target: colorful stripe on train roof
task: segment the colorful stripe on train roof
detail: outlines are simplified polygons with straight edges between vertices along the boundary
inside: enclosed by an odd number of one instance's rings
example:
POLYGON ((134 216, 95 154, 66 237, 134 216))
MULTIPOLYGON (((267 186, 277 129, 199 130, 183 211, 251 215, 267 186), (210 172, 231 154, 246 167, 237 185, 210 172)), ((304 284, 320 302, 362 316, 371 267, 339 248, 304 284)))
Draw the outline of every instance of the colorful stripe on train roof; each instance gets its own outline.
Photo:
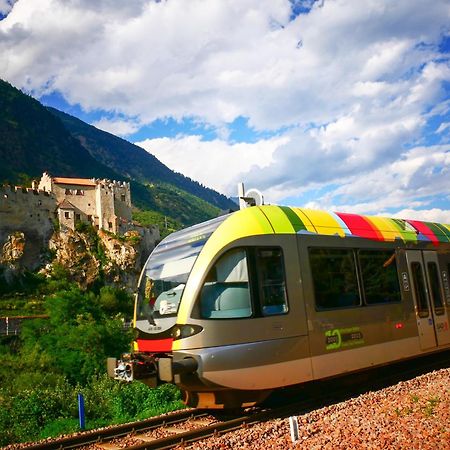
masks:
MULTIPOLYGON (((261 211, 270 224, 272 229, 269 233, 309 233, 326 235, 353 236, 379 241, 393 241, 397 239, 407 242, 429 241, 435 244, 439 242, 450 242, 450 225, 412 220, 406 220, 374 216, 366 216, 355 214, 314 210, 283 206, 268 205, 256 208, 248 208, 240 212, 248 216, 252 215, 254 219, 260 219, 261 211)), ((261 234, 261 231, 255 234, 261 234)), ((266 235, 267 231, 262 233, 266 235)))

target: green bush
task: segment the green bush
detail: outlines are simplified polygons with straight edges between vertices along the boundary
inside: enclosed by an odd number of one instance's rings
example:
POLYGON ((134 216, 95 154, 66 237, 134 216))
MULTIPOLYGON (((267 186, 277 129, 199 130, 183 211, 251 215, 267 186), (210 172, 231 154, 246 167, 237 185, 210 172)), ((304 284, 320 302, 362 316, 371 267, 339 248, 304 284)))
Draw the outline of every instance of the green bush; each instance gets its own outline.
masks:
POLYGON ((97 293, 84 291, 67 281, 62 272, 59 280, 44 284, 39 287, 45 294, 45 311, 48 317, 27 321, 23 324, 20 336, 12 346, 10 341, 4 341, 6 345, 0 345, 0 356, 2 360, 0 367, 0 446, 73 432, 78 428, 77 394, 82 393, 85 399, 86 426, 90 428, 140 419, 183 407, 178 389, 170 385, 164 385, 153 390, 141 383, 122 384, 106 377, 106 356, 118 356, 129 349, 132 339, 132 331, 123 330, 123 319, 129 312, 132 301, 124 291, 108 287, 101 287, 97 293))

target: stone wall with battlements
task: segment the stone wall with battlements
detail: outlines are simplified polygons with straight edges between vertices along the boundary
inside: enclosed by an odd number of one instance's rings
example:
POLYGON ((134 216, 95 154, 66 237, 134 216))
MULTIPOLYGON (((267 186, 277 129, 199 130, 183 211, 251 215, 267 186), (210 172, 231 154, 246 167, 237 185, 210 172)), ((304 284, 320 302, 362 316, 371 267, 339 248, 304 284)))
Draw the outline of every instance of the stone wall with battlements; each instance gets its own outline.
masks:
POLYGON ((41 254, 42 248, 46 247, 54 229, 54 222, 56 218, 56 199, 53 194, 40 190, 28 188, 5 186, 0 186, 0 251, 13 233, 20 232, 24 233, 25 239, 25 250, 21 265, 32 270, 39 265, 39 255, 41 254))

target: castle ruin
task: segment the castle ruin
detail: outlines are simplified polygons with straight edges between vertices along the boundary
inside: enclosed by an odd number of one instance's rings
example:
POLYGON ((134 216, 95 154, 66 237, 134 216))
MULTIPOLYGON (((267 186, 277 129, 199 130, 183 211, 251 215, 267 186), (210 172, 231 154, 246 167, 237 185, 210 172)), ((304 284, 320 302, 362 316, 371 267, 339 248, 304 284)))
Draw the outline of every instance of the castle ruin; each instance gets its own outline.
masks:
POLYGON ((132 215, 131 210, 131 203, 130 184, 126 182, 112 181, 104 179, 94 179, 52 177, 47 173, 43 173, 38 186, 39 190, 50 193, 55 197, 57 204, 57 215, 61 226, 74 229, 77 222, 91 223, 95 228, 109 231, 115 234, 122 234, 128 230, 132 215))
POLYGON ((97 229, 120 235, 130 232, 137 232, 141 238, 140 245, 141 265, 159 240, 159 228, 155 225, 144 227, 132 222, 130 184, 126 182, 112 181, 104 179, 91 179, 54 177, 44 172, 39 182, 33 182, 33 188, 24 188, 16 186, 0 186, 0 266, 13 266, 18 264, 22 267, 33 270, 42 264, 42 257, 55 230, 55 225, 57 221, 61 230, 75 230, 76 223, 90 223, 97 229), (12 259, 15 252, 8 252, 12 240, 24 242, 24 251, 15 263, 12 259))

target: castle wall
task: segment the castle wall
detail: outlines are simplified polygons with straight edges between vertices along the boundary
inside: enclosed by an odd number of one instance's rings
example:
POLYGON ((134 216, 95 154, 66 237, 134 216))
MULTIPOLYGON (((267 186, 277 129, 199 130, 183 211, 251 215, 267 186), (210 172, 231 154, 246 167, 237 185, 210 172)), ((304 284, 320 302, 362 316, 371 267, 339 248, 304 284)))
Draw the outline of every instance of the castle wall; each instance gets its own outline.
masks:
POLYGON ((130 184, 125 182, 113 182, 114 203, 115 215, 128 221, 131 221, 132 216, 131 207, 131 199, 130 184))
POLYGON ((118 233, 118 225, 116 216, 114 208, 114 194, 112 184, 106 180, 101 180, 97 186, 97 202, 100 209, 100 213, 99 216, 101 225, 100 228, 114 233, 118 233))
POLYGON ((75 208, 75 213, 80 217, 74 217, 75 222, 80 220, 84 222, 89 222, 95 225, 98 225, 98 216, 96 204, 96 186, 83 186, 67 184, 55 184, 53 186, 53 191, 59 204, 65 199, 71 203, 75 208))
MULTIPOLYGON (((72 209, 60 208, 58 208, 58 218, 61 229, 66 229, 68 228, 74 230, 76 221, 75 218, 76 210, 72 209)), ((83 217, 78 220, 87 221, 87 218, 83 217)), ((83 214, 80 211, 79 215, 83 214)))
POLYGON ((0 246, 3 247, 9 236, 17 232, 23 232, 25 237, 25 251, 21 264, 29 269, 33 269, 39 265, 39 255, 43 247, 46 247, 54 228, 53 222, 55 218, 56 204, 56 199, 51 193, 27 188, 4 186, 0 186, 0 246))

